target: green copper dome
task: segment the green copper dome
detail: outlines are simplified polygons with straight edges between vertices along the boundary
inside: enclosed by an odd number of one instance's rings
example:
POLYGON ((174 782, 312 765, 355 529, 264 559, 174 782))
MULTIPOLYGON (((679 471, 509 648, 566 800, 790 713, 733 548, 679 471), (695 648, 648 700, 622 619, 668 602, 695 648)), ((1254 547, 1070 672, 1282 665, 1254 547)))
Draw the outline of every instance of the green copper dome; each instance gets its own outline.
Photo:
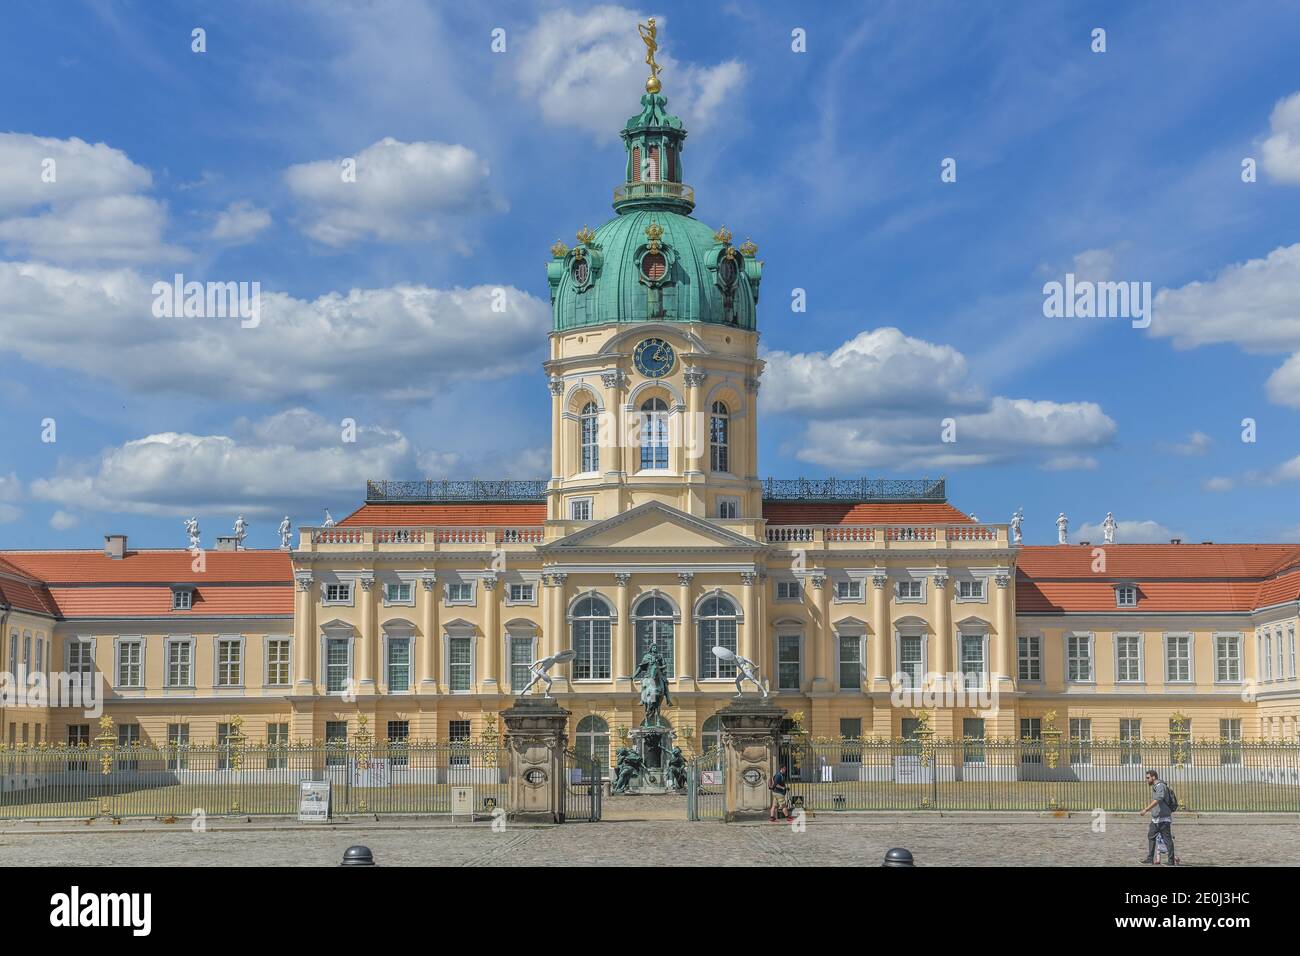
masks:
POLYGON ((618 215, 593 232, 583 227, 572 250, 559 241, 553 246, 548 271, 555 331, 609 323, 656 322, 706 322, 754 330, 762 264, 755 258, 757 250, 751 241, 735 247, 725 227, 716 231, 688 215, 694 208, 694 191, 681 181, 681 150, 687 134, 678 118, 666 112, 666 99, 656 92, 641 97, 642 112, 631 118, 621 132, 627 154, 624 183, 615 190, 614 207, 618 215))

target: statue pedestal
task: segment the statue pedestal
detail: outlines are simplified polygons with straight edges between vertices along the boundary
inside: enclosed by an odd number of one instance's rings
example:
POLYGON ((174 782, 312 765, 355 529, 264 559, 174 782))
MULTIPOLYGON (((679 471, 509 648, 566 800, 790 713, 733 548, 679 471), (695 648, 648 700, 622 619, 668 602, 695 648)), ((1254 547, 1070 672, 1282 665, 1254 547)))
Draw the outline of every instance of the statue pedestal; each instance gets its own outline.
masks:
POLYGON ((506 726, 505 735, 509 805, 511 817, 563 822, 564 752, 567 746, 567 725, 570 711, 564 709, 553 699, 530 696, 517 699, 514 705, 501 713, 506 726))
POLYGON ((631 729, 630 734, 633 747, 643 760, 643 767, 628 789, 628 793, 662 793, 671 791, 667 778, 667 761, 672 748, 673 732, 668 726, 643 726, 631 729))
POLYGON ((734 699, 717 713, 721 727, 725 769, 726 819, 729 823, 736 819, 768 814, 771 797, 768 785, 777 768, 782 723, 787 713, 768 698, 754 697, 734 699))

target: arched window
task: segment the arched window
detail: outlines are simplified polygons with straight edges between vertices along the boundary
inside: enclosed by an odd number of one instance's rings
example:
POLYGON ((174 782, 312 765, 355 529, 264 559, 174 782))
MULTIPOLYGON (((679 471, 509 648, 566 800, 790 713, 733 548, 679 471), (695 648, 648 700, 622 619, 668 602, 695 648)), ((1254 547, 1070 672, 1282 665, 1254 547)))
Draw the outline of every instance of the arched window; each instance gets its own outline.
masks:
POLYGON ((721 750, 721 724, 719 716, 715 714, 705 720, 702 726, 700 742, 702 754, 711 751, 721 750))
POLYGON ((716 646, 726 647, 735 653, 737 649, 738 618, 735 605, 727 598, 722 596, 712 596, 700 605, 697 615, 697 624, 700 653, 700 672, 702 679, 734 679, 736 672, 734 663, 723 661, 712 652, 716 646))
POLYGON ((572 647, 578 655, 571 666, 574 680, 609 680, 611 675, 611 614, 609 606, 601 598, 590 596, 578 601, 571 615, 571 629, 572 647))
POLYGON ((597 715, 588 715, 578 722, 575 738, 575 753, 591 757, 603 767, 608 767, 610 743, 608 723, 597 715))
POLYGON ((727 405, 720 401, 716 401, 712 404, 710 426, 710 440, 711 470, 715 472, 729 472, 729 411, 727 405))
POLYGON ((664 400, 659 398, 650 398, 641 405, 641 470, 668 469, 668 407, 664 400))
POLYGON ((635 659, 634 664, 638 664, 653 642, 656 644, 664 658, 668 676, 675 676, 674 641, 674 616, 672 607, 667 600, 656 595, 651 595, 641 600, 637 605, 634 612, 635 628, 635 659))
POLYGON ((594 402, 588 402, 582 409, 580 417, 580 442, 581 448, 579 473, 590 473, 599 471, 599 419, 598 408, 594 402))

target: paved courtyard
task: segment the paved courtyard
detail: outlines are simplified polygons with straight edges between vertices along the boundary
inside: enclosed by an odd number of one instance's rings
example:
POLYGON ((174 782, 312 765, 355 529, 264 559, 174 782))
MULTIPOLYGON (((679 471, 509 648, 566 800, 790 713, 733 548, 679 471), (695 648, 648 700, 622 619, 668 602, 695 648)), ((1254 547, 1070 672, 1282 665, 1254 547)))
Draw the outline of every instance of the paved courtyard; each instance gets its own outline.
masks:
MULTIPOLYGON (((1137 866, 1145 847, 1146 821, 1111 816, 1104 833, 1094 832, 1088 819, 884 816, 840 816, 811 819, 803 833, 768 823, 731 824, 641 819, 545 826, 510 826, 496 833, 485 824, 452 825, 416 819, 378 823, 368 820, 310 828, 289 822, 233 823, 213 821, 207 832, 193 833, 185 821, 166 826, 156 823, 27 825, 0 830, 0 859, 8 866, 74 865, 87 866, 313 866, 337 864, 347 846, 358 843, 371 847, 380 865, 447 866, 652 865, 877 866, 890 846, 906 846, 923 866, 999 865, 1137 866)), ((1185 864, 1199 866, 1300 865, 1300 819, 1202 818, 1176 824, 1179 853, 1185 864)))

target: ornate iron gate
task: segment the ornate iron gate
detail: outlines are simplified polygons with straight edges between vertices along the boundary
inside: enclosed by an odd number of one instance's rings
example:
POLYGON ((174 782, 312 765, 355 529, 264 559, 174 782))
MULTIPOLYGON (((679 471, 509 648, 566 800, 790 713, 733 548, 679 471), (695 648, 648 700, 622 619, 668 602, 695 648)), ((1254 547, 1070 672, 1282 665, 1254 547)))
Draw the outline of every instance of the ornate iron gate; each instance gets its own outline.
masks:
POLYGON ((710 750, 690 761, 687 776, 687 810, 689 821, 726 819, 725 758, 722 750, 710 750))
POLYGON ((600 762, 589 755, 578 753, 572 750, 565 750, 562 763, 563 780, 560 789, 560 808, 561 820, 565 822, 595 822, 601 819, 604 780, 600 762))

